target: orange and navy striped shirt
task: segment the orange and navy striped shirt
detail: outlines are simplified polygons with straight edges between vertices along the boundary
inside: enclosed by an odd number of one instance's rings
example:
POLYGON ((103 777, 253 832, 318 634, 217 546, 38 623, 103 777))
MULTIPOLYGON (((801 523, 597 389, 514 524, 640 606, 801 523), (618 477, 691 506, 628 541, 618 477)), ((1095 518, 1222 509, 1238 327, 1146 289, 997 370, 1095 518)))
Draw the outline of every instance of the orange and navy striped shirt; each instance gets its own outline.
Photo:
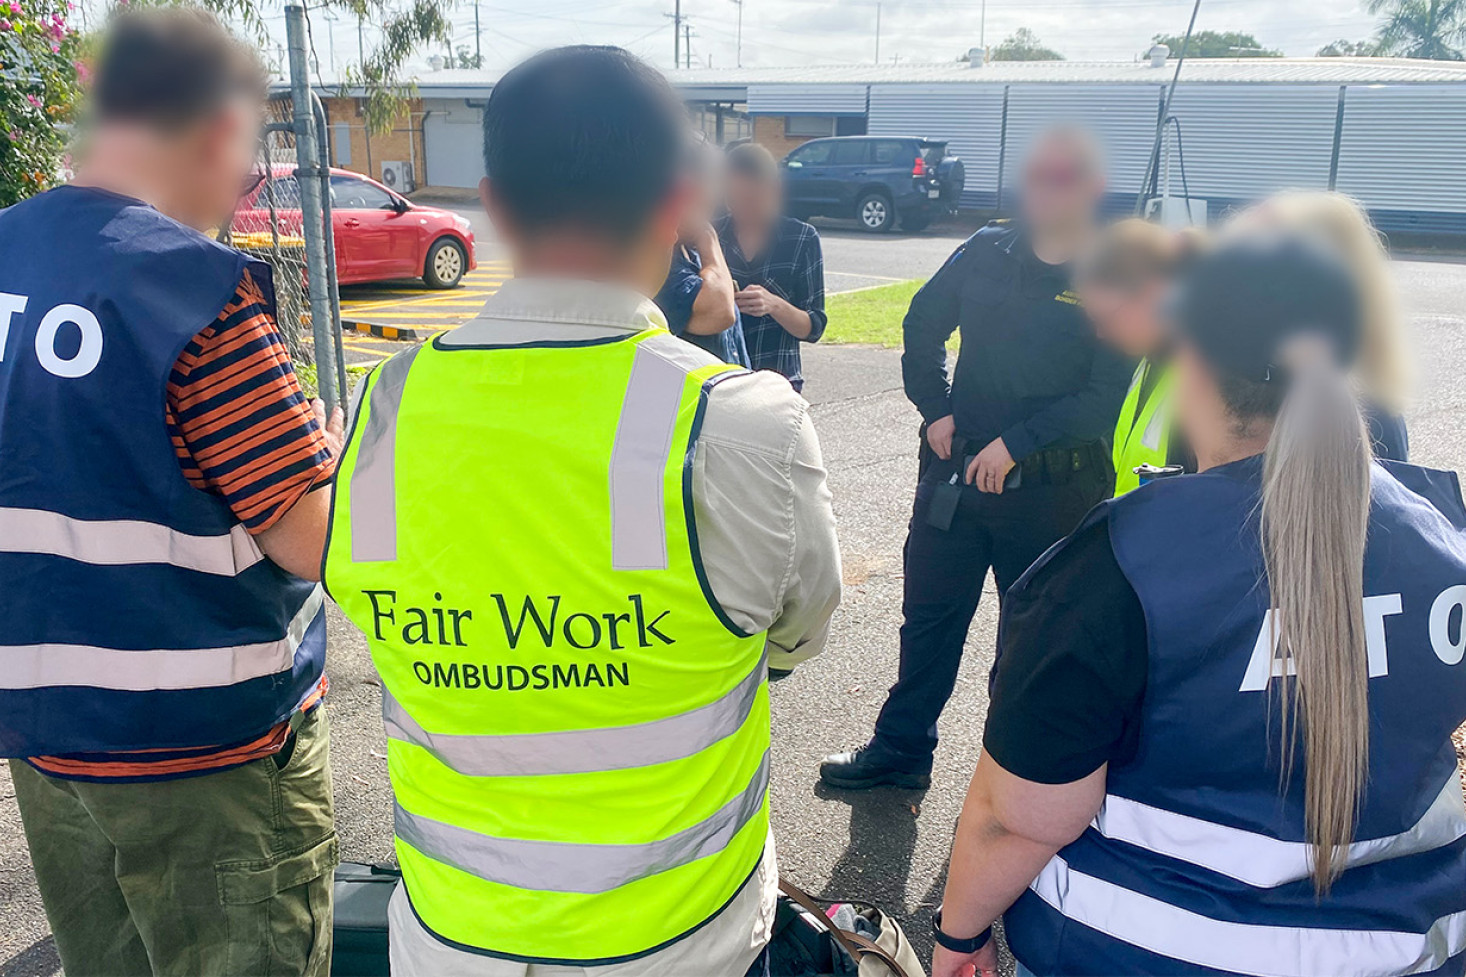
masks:
MULTIPOLYGON (((167 388, 166 421, 183 474, 194 487, 220 495, 251 534, 263 533, 308 492, 329 484, 336 464, 302 389, 271 310, 259 286, 246 271, 233 298, 214 321, 187 345, 174 366, 167 388)), ((238 766, 279 752, 289 736, 288 723, 243 742, 190 749, 32 757, 27 762, 44 773, 63 778, 112 782, 167 779, 201 774, 238 766)), ((303 707, 313 708, 326 693, 325 677, 303 707)))

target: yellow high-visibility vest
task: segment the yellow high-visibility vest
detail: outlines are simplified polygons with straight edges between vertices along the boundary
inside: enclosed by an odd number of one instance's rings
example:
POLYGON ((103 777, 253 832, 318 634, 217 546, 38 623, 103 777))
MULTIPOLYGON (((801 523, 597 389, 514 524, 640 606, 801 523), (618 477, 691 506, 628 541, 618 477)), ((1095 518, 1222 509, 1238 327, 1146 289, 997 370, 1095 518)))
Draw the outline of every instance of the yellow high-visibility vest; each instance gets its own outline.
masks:
POLYGON ((1169 364, 1157 366, 1148 360, 1142 360, 1137 367, 1117 422, 1113 447, 1113 461, 1116 474, 1115 497, 1120 496, 1140 486, 1141 480, 1135 469, 1141 465, 1166 466, 1170 447, 1172 416, 1170 398, 1174 380, 1174 370, 1169 364), (1160 374, 1149 390, 1144 392, 1145 383, 1151 370, 1159 370, 1160 374), (1141 400, 1143 390, 1146 399, 1141 400))
POLYGON ((690 496, 691 461, 708 387, 736 371, 656 327, 613 341, 482 348, 427 344, 389 359, 371 375, 338 470, 326 564, 327 589, 365 634, 382 681, 398 855, 411 905, 426 928, 447 941, 500 956, 578 963, 634 958, 686 935, 722 909, 758 867, 767 836, 770 721, 763 634, 743 634, 712 598, 700 563, 690 496))

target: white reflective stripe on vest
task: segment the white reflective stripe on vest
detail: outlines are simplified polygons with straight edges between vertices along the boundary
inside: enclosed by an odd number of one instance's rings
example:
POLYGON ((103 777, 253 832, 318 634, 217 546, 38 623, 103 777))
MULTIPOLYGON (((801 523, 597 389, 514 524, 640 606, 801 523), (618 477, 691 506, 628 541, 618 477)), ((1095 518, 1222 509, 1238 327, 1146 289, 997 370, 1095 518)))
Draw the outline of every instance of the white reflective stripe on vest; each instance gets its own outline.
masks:
POLYGON ((468 776, 518 776, 584 773, 643 767, 690 757, 742 729, 763 683, 767 662, 766 655, 738 685, 714 702, 675 716, 638 724, 597 729, 497 735, 436 734, 425 731, 384 687, 383 716, 388 737, 422 747, 455 772, 468 776))
POLYGON ((610 459, 611 538, 612 568, 618 570, 665 569, 668 565, 665 524, 665 481, 673 434, 687 374, 709 362, 698 355, 700 350, 669 335, 650 337, 638 343, 610 459))
MULTIPOLYGON (((1273 887, 1310 878, 1309 845, 1301 842, 1290 842, 1164 810, 1110 794, 1093 823, 1096 830, 1107 838, 1121 841, 1211 870, 1256 887, 1273 887)), ((1349 868, 1441 848, 1466 836, 1466 808, 1458 778, 1453 771, 1429 809, 1409 830, 1395 835, 1354 841, 1349 848, 1349 868)))
POLYGON ((323 608, 323 591, 318 585, 290 622, 286 634, 278 640, 235 646, 166 650, 136 650, 58 643, 0 646, 0 689, 24 689, 71 686, 130 691, 180 690, 222 687, 291 670, 296 652, 308 627, 323 608))
POLYGON ((384 362, 370 391, 366 426, 358 443, 356 464, 350 480, 352 555, 353 562, 392 561, 396 559, 397 545, 395 477, 395 449, 398 414, 409 369, 420 347, 416 345, 384 362))
POLYGON ((395 832, 401 840, 428 857, 481 878, 517 889, 591 894, 607 892, 721 851, 762 808, 768 788, 769 756, 766 752, 756 772, 742 792, 705 820, 667 838, 641 844, 619 845, 566 843, 535 840, 497 838, 417 815, 395 805, 395 832))
POLYGON ((1074 870, 1057 856, 1048 863, 1030 887, 1035 894, 1066 917, 1123 942, 1171 958, 1210 968, 1261 977, 1317 977, 1328 974, 1391 975, 1418 973, 1437 969, 1466 948, 1466 911, 1441 917, 1424 934, 1381 930, 1346 930, 1249 924, 1212 919, 1074 870))
POLYGON ((236 576, 264 559, 262 552, 242 525, 235 525, 227 534, 195 535, 177 531, 165 525, 139 520, 85 520, 42 509, 0 507, 0 552, 57 556, 98 566, 163 564, 220 576, 236 576))

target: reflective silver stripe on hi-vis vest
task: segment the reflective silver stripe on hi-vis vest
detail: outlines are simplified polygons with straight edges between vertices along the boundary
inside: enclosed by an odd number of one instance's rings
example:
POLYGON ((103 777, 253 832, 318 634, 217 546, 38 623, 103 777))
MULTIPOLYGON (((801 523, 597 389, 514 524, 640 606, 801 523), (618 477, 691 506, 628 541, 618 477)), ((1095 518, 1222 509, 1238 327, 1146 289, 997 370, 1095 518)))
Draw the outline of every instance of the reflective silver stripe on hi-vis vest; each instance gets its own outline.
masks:
POLYGON ((421 346, 414 346, 384 362, 370 392, 366 425, 358 442, 356 463, 350 480, 352 562, 392 561, 396 559, 397 545, 395 481, 395 448, 398 414, 409 369, 421 346))
POLYGON ((467 776, 517 776, 585 773, 642 767, 682 759, 698 753, 743 728, 765 678, 766 656, 737 686, 713 702, 681 714, 645 723, 598 729, 495 735, 436 734, 425 731, 384 687, 383 716, 388 737, 422 747, 455 772, 467 776))
POLYGON ((263 560, 262 552, 242 524, 233 526, 228 533, 212 535, 187 534, 157 523, 140 520, 82 520, 51 511, 31 508, 0 507, 0 552, 56 556, 98 566, 163 564, 220 576, 236 576, 263 560))
POLYGON ((618 425, 610 463, 611 538, 612 568, 618 570, 664 569, 669 565, 666 547, 664 488, 673 435, 687 374, 707 363, 696 348, 667 334, 650 337, 638 343, 618 425))
POLYGON ((769 757, 767 752, 745 789, 710 817, 667 838, 642 844, 617 845, 568 843, 534 840, 497 838, 417 815, 396 804, 395 829, 398 837, 423 855, 485 880, 523 890, 570 892, 591 894, 607 892, 726 849, 738 832, 762 810, 768 785, 769 757))
MULTIPOLYGON (((1253 886, 1269 888, 1310 878, 1310 847, 1305 843, 1288 841, 1167 811, 1111 794, 1095 819, 1094 828, 1102 835, 1202 867, 1253 886)), ((1355 867, 1445 847, 1466 835, 1466 809, 1459 780, 1453 770, 1434 802, 1414 826, 1399 834, 1353 842, 1349 847, 1348 867, 1355 867)))
POLYGON ((1439 918, 1425 933, 1378 930, 1347 930, 1253 924, 1219 920, 1186 910, 1072 869, 1058 856, 1050 860, 1029 889, 1061 914, 1113 938, 1164 956, 1213 969, 1261 977, 1315 977, 1322 974, 1392 975, 1418 973, 1437 969, 1466 948, 1466 910, 1439 918))
POLYGON ((180 690, 222 687, 292 669, 295 655, 307 629, 323 608, 323 591, 317 585, 289 624, 285 635, 277 640, 234 646, 163 650, 139 650, 56 643, 0 646, 0 689, 29 689, 62 686, 73 686, 128 691, 180 690))
MULTIPOLYGON (((1166 405, 1160 405, 1155 409, 1142 434, 1141 441, 1142 446, 1153 451, 1160 449, 1162 434, 1166 421, 1165 415, 1166 405)), ((1151 396, 1155 396, 1155 391, 1152 391, 1151 396)), ((1140 407, 1144 409, 1145 404, 1140 407)))

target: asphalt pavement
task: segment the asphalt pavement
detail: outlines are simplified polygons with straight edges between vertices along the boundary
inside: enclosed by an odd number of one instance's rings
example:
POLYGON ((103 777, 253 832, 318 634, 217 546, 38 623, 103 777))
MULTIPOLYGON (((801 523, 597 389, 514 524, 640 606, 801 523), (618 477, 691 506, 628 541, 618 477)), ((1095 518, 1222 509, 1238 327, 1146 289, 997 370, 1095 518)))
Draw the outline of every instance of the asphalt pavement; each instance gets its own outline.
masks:
MULTIPOLYGON (((946 857, 968 778, 978 755, 996 621, 991 583, 972 630, 957 689, 941 724, 941 738, 931 790, 842 793, 816 785, 820 757, 863 743, 895 671, 902 582, 901 548, 915 477, 917 416, 900 391, 899 352, 865 348, 816 346, 807 350, 808 396, 823 444, 840 526, 846 590, 826 652, 773 689, 774 736, 773 811, 781 865, 788 876, 814 893, 875 901, 899 918, 925 955, 930 910, 940 899, 946 857)), ((1436 467, 1466 469, 1466 383, 1466 266, 1455 261, 1410 259, 1395 266, 1421 360, 1418 404, 1409 412, 1413 460, 1436 467)), ((390 858, 390 803, 377 686, 373 681, 364 639, 332 609, 330 664, 335 800, 344 858, 368 862, 390 858)), ((0 955, 0 977, 56 973, 59 968, 35 888, 8 776, 0 771, 0 955)), ((868 283, 928 275, 967 232, 956 229, 909 237, 873 238, 845 228, 822 227, 832 289, 844 280, 868 283)))

